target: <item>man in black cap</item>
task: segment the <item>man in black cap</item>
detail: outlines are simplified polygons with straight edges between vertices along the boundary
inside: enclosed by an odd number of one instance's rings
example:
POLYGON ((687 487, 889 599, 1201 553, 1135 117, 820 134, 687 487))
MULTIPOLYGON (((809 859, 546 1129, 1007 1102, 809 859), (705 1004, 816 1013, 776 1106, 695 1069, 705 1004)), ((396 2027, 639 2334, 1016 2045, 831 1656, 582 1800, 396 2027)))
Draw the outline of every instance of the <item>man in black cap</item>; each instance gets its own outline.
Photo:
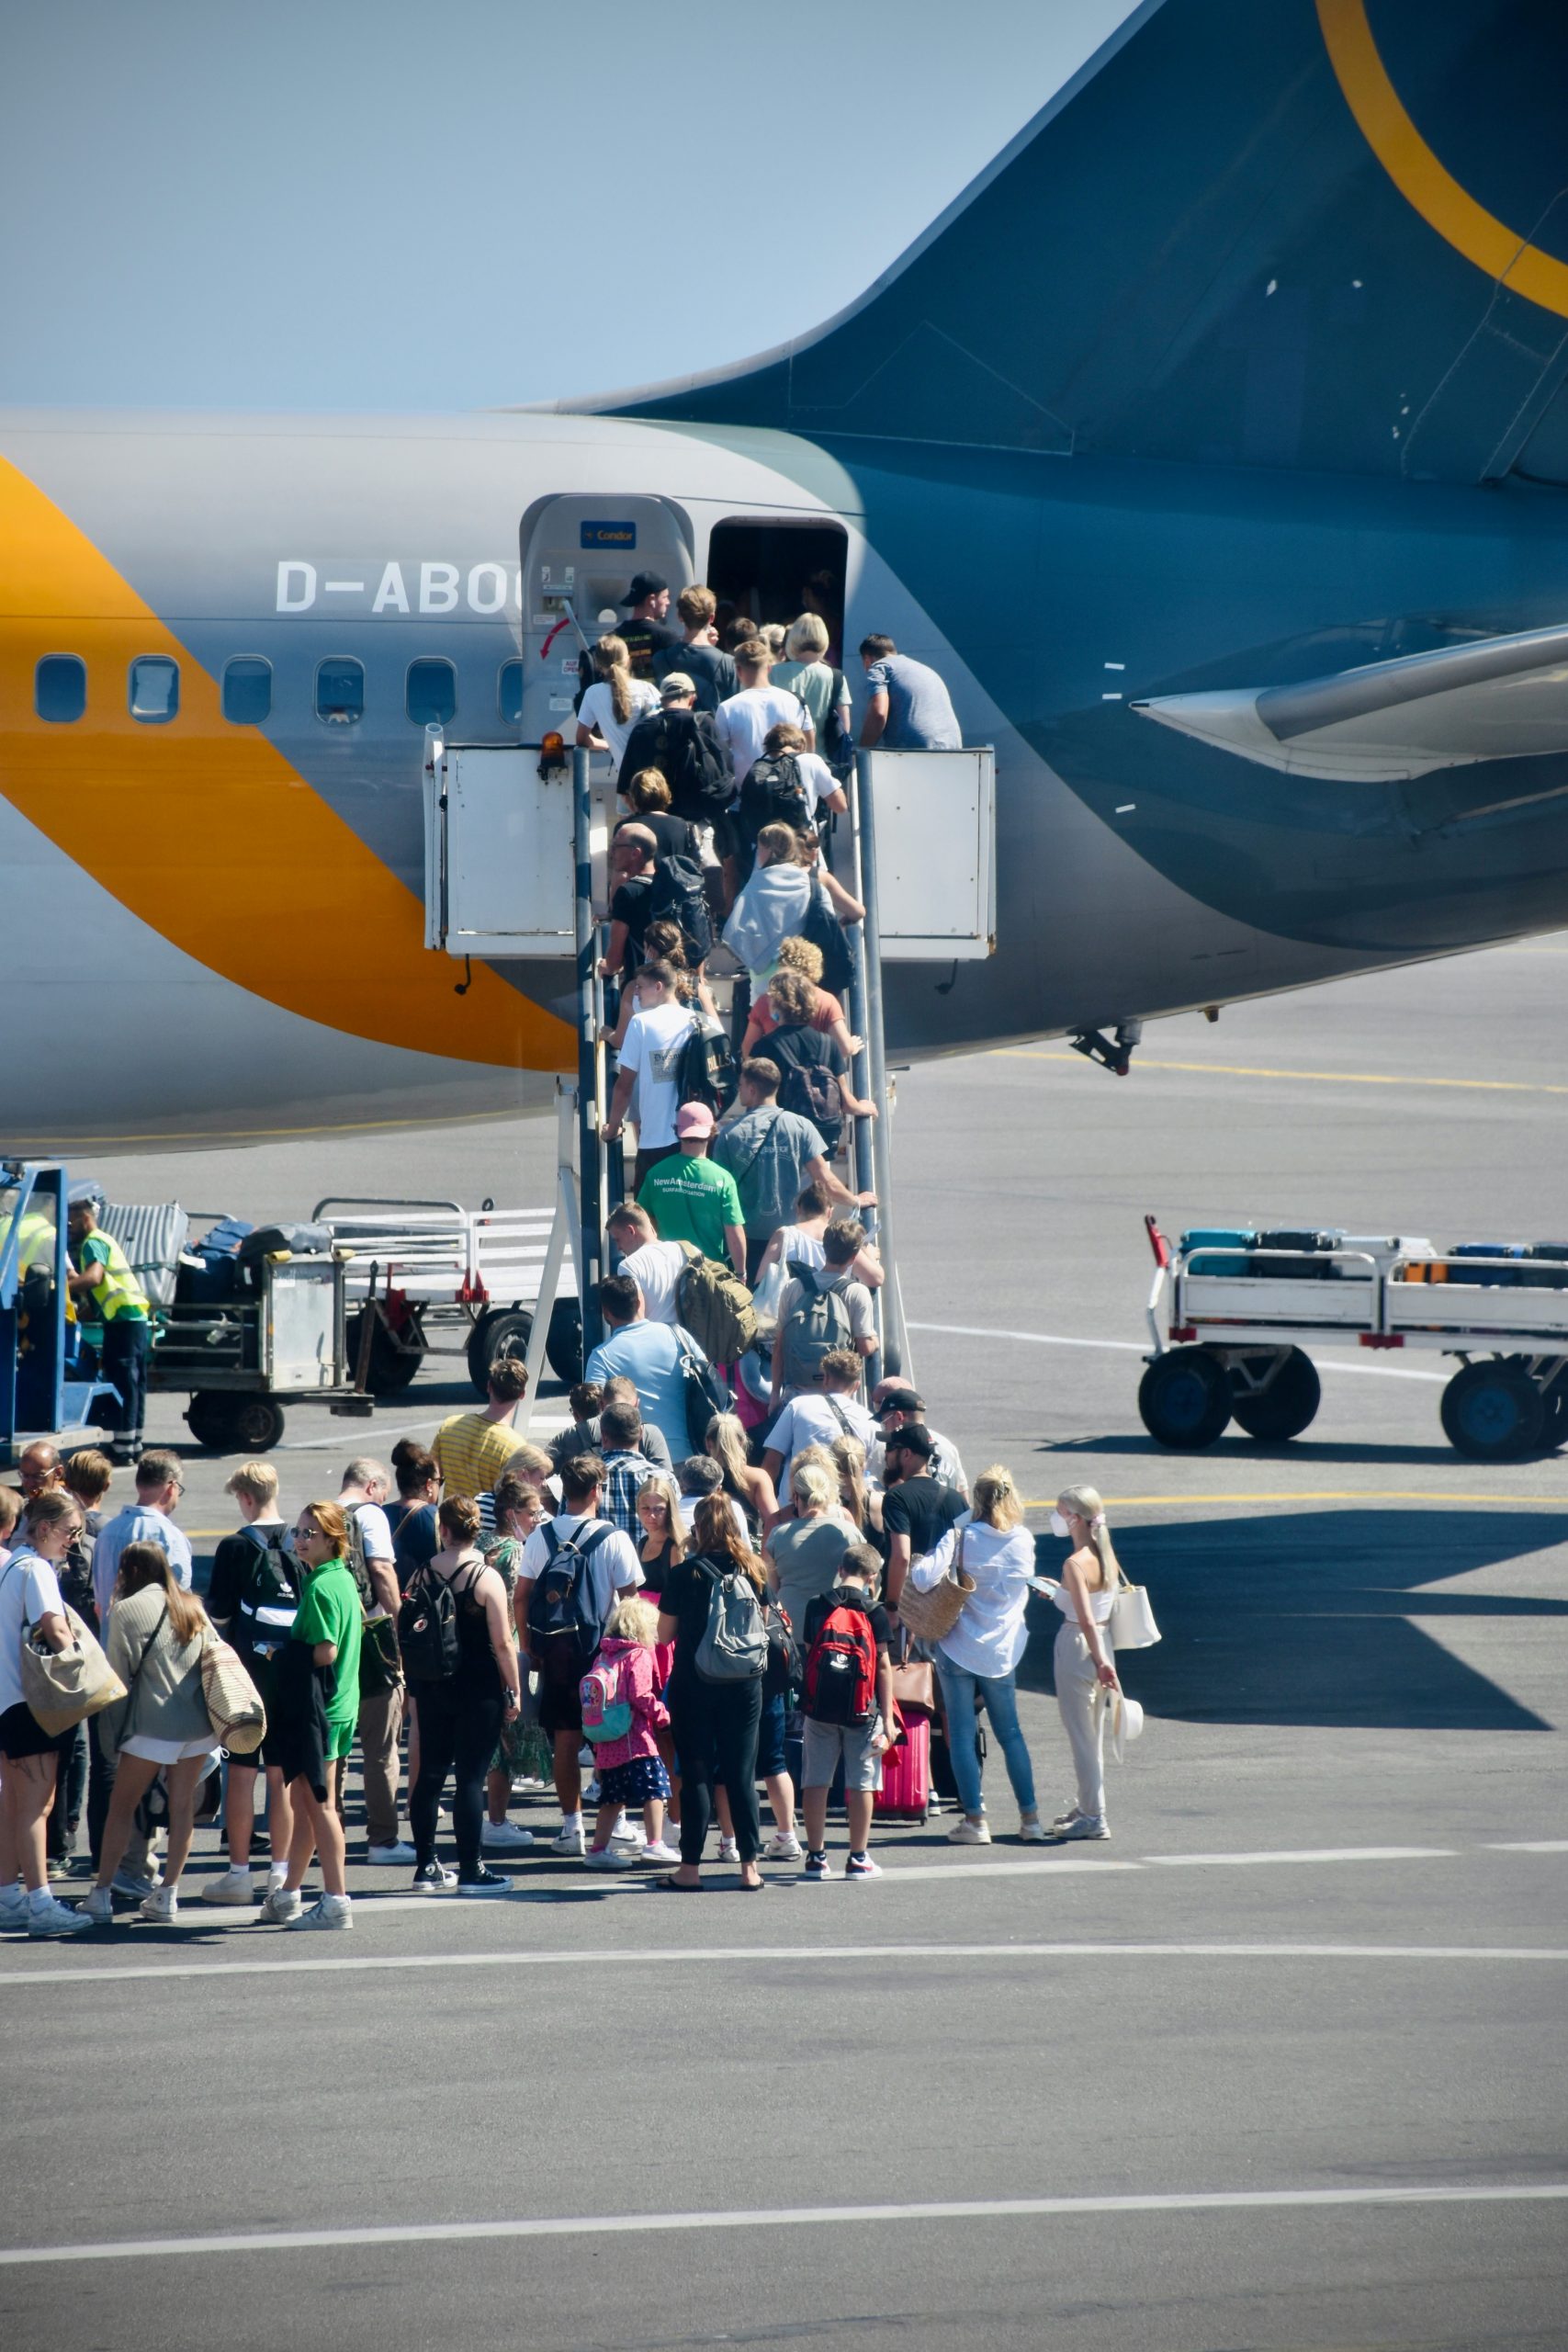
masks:
MULTIPOLYGON (((634 576, 621 604, 627 608, 627 616, 614 631, 627 647, 633 676, 652 683, 654 657, 660 650, 681 645, 681 633, 664 623, 671 601, 669 584, 661 576, 650 571, 640 571, 634 576)), ((579 672, 582 692, 592 684, 595 673, 586 649, 580 654, 579 672)))
POLYGON ((955 1490, 966 1504, 969 1498, 969 1488, 957 1447, 927 1424, 924 1400, 912 1386, 892 1378, 879 1383, 871 1398, 871 1408, 881 1426, 885 1442, 891 1442, 892 1434, 902 1427, 919 1423, 927 1430, 931 1442, 927 1474, 941 1485, 955 1490))

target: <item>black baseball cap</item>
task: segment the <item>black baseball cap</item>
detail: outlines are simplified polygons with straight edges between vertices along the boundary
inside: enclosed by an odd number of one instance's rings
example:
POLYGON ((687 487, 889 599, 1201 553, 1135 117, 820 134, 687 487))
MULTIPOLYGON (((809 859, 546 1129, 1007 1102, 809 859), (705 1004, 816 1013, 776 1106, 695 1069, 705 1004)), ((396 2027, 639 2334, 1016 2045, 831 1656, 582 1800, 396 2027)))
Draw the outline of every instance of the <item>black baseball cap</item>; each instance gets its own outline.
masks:
POLYGON ((885 1442, 886 1447, 913 1454, 922 1460, 929 1460, 934 1451, 934 1442, 929 1430, 922 1423, 906 1423, 889 1435, 885 1442))
POLYGON ((913 1387, 900 1386, 888 1389, 884 1394, 876 1409, 879 1415, 894 1410, 907 1412, 924 1412, 924 1401, 913 1387))
POLYGON ((669 583, 664 578, 650 571, 640 571, 633 577, 627 592, 619 601, 624 606, 634 606, 649 597, 668 589, 669 583))

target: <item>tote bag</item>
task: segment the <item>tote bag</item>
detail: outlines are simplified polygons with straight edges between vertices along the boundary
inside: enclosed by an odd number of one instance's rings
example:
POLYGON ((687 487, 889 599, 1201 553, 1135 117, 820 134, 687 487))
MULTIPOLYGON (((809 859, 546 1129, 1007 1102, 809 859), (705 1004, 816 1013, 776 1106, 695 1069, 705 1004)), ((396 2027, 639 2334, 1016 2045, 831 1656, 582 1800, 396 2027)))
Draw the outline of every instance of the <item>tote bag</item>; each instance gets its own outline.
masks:
POLYGON ((1154 1645, 1162 1638, 1145 1589, 1122 1578, 1112 1602, 1109 1623, 1112 1646, 1117 1652, 1154 1645))

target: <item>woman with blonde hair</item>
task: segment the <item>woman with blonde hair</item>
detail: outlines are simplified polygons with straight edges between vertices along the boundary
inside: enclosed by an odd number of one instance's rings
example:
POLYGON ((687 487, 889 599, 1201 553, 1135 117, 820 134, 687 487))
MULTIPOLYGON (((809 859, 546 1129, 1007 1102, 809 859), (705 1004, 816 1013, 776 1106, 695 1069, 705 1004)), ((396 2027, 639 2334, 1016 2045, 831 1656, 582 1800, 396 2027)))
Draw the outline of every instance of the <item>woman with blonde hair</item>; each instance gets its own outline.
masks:
POLYGON ((108 1925, 113 1918, 112 1883, 130 1838, 137 1806, 162 1772, 168 1796, 168 1847, 164 1880, 140 1905, 142 1918, 164 1925, 177 1916, 179 1880, 192 1843, 197 1789, 220 1743, 209 1725, 200 1667, 209 1628, 203 1604, 178 1584, 162 1544, 133 1541, 121 1553, 106 1645, 108 1660, 127 1688, 127 1698, 104 1711, 100 1719, 104 1755, 115 1762, 113 1790, 102 1840, 96 1880, 80 1907, 96 1925, 108 1925))
POLYGON ((633 676, 629 649, 621 637, 609 633, 590 649, 594 677, 580 702, 575 741, 578 748, 610 752, 618 774, 633 727, 638 718, 661 707, 658 688, 633 676))
POLYGON ((1062 1491, 1052 1516, 1051 1532, 1073 1544, 1054 1599, 1064 1618, 1054 1647, 1054 1676, 1059 1709, 1074 1759, 1077 1791, 1077 1803, 1053 1824, 1062 1840, 1104 1841, 1111 1836, 1106 1818, 1102 1756, 1105 1713, 1100 1692, 1120 1689, 1110 1633, 1111 1610, 1122 1576, 1109 1533, 1102 1499, 1093 1487, 1077 1487, 1062 1491))
POLYGON ((847 1434, 832 1440, 827 1448, 839 1478, 839 1496, 841 1508, 853 1525, 858 1538, 885 1555, 886 1550, 879 1498, 871 1491, 866 1477, 866 1448, 858 1437, 847 1434))
POLYGON ((671 1725, 681 1765, 682 1802, 679 1869, 655 1883, 672 1891, 699 1892, 701 1862, 716 1785, 724 1786, 728 1798, 744 1891, 760 1891, 763 1884, 758 1864, 761 1838, 755 1782, 763 1677, 721 1682, 706 1681, 697 1673, 696 1656, 707 1624, 710 1600, 716 1579, 738 1571, 761 1600, 765 1588, 762 1564, 741 1539, 727 1496, 715 1493, 699 1501, 694 1517, 693 1555, 671 1570, 660 1599, 659 1642, 674 1642, 674 1663, 668 1691, 671 1725))
POLYGON ((709 1420, 705 1434, 705 1452, 719 1464, 723 1480, 722 1490, 739 1503, 748 1521, 753 1537, 772 1522, 779 1508, 773 1482, 765 1470, 750 1465, 745 1427, 733 1413, 716 1415, 709 1420))
POLYGON ((50 1893, 46 1850, 47 1819, 55 1802, 60 1759, 74 1733, 46 1733, 25 1702, 20 1673, 24 1635, 53 1652, 63 1650, 72 1640, 59 1574, 83 1528, 84 1515, 76 1498, 62 1487, 47 1487, 27 1503, 20 1533, 0 1555, 0 1929, 48 1939, 83 1931, 90 1923, 80 1907, 59 1903, 50 1893))
POLYGON ((907 1580, 918 1590, 929 1589, 953 1567, 960 1567, 976 1584, 952 1631, 936 1644, 936 1664, 946 1719, 947 1737, 964 1815, 949 1834, 950 1843, 983 1846, 991 1842, 980 1777, 976 1735, 977 1707, 984 1705, 1001 1749, 1020 1815, 1020 1838, 1025 1842, 1045 1841, 1037 1808, 1032 1762, 1017 1713, 1016 1671, 1028 1640, 1025 1613, 1034 1571, 1034 1543, 1022 1524, 1023 1507, 1010 1472, 998 1464, 985 1470, 974 1482, 972 1508, 948 1530, 934 1551, 912 1561, 907 1580))
POLYGON ((787 631, 784 647, 788 659, 774 667, 770 683, 794 693, 805 703, 814 723, 818 749, 836 768, 839 764, 828 746, 843 744, 852 735, 852 699, 843 673, 825 661, 830 643, 829 628, 819 614, 804 612, 787 631))

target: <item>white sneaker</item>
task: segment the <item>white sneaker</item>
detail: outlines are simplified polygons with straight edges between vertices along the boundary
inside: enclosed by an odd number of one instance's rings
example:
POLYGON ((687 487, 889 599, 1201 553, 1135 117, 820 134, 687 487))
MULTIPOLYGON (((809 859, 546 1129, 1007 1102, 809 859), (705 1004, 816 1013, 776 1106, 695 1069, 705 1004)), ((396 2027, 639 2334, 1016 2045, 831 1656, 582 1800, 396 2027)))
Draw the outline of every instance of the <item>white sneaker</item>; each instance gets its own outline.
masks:
POLYGON ((581 1827, 571 1828, 564 1825, 551 1842, 550 1849, 554 1854, 581 1858, 587 1849, 585 1835, 581 1827))
POLYGON ((124 1896, 141 1901, 154 1892, 162 1882, 161 1875, 155 1869, 150 1877, 142 1877, 122 1867, 115 1873, 111 1883, 113 1891, 124 1896))
POLYGON ((639 1856, 623 1847, 609 1845, 602 1849, 591 1849, 582 1856, 585 1868, 604 1871, 618 1871, 635 1867, 639 1856))
POLYGON ((1028 1818, 1021 1818, 1019 1836, 1022 1843, 1048 1842, 1048 1833, 1037 1815, 1028 1818))
POLYGON ((301 1897, 298 1891, 289 1891, 282 1883, 276 1885, 270 1885, 258 1912, 256 1923, 290 1926, 300 1917, 302 1905, 301 1897))
POLYGON ((535 1842, 532 1832, 506 1819, 498 1823, 486 1819, 481 1831, 481 1849, 493 1851, 520 1851, 531 1849, 535 1842))
POLYGON ((287 1921, 287 1926, 292 1930, 340 1930, 353 1928, 354 1922, 351 1899, 347 1896, 324 1894, 311 1908, 287 1921))
POLYGON ((378 1867, 386 1867, 408 1864, 417 1860, 417 1849, 410 1843, 400 1839, 389 1844, 368 1846, 367 1858, 369 1864, 378 1867))
POLYGON ((761 1858, 772 1860, 796 1860, 802 1858, 802 1849, 797 1838, 794 1834, 778 1831, 762 1849, 761 1858))
POLYGON ((1075 1804, 1062 1815, 1055 1817, 1052 1826, 1053 1829, 1059 1834, 1066 1830, 1070 1825, 1082 1817, 1079 1808, 1075 1804))
POLYGON ((739 1862, 738 1844, 734 1837, 728 1837, 721 1835, 718 1842, 717 1860, 721 1862, 739 1862))
POLYGON ((634 1859, 638 1864, 678 1865, 681 1859, 679 1848, 661 1839, 656 1842, 649 1842, 639 1849, 634 1859))
MULTIPOLYGON (((209 1880, 201 1890, 197 1900, 216 1905, 249 1905, 254 1899, 251 1870, 249 1864, 231 1866, 217 1878, 209 1880)), ((278 1882, 283 1883, 281 1873, 278 1882)))
POLYGON ((52 1896, 43 1906, 35 1905, 29 1898, 27 1908, 27 1933, 32 1939, 52 1939, 85 1930, 93 1924, 85 1912, 62 1904, 52 1896))
POLYGON ((946 1833, 948 1842, 963 1846, 988 1846, 992 1841, 988 1824, 983 1819, 977 1823, 972 1821, 966 1816, 962 1816, 953 1827, 946 1833))
POLYGON ((646 1841, 644 1834, 639 1826, 630 1822, 623 1815, 611 1829, 608 1841, 611 1846, 640 1849, 646 1841))
POLYGON ((177 1888, 164 1883, 140 1905, 140 1917, 143 1919, 157 1924, 171 1924, 177 1916, 178 1906, 177 1888))
POLYGON ((1080 1815, 1066 1824, 1058 1834, 1062 1841, 1109 1841, 1111 1832, 1103 1815, 1080 1815))
POLYGON ((113 1902, 110 1889, 95 1885, 75 1907, 94 1925, 109 1925, 113 1918, 113 1902))

